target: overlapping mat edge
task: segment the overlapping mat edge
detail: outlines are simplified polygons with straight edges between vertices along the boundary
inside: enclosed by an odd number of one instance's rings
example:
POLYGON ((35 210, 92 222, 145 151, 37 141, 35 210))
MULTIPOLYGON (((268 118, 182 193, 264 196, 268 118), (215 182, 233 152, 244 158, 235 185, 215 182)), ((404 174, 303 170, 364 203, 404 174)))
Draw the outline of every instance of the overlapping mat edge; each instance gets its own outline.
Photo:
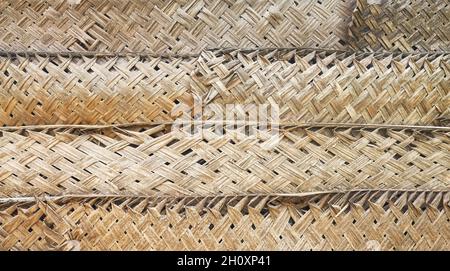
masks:
POLYGON ((448 191, 349 191, 304 195, 256 195, 168 198, 160 197, 152 198, 108 197, 43 199, 35 198, 25 202, 6 202, 0 204, 0 243, 3 249, 22 250, 182 250, 407 250, 448 250, 450 230, 448 224, 450 211, 448 191))

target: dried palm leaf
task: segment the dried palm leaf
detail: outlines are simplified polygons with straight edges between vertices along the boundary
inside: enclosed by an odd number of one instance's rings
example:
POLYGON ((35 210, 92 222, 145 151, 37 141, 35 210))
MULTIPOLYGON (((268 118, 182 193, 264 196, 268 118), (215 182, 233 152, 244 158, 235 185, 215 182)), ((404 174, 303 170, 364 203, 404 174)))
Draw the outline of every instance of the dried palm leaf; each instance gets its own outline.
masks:
POLYGON ((450 250, 450 230, 449 223, 450 209, 448 192, 412 192, 360 191, 361 192, 323 194, 316 196, 252 196, 197 198, 112 198, 104 197, 66 198, 42 201, 16 202, 6 202, 0 205, 0 248, 6 250, 46 250, 50 249, 115 250, 333 250, 450 250))
POLYGON ((398 50, 403 52, 420 51, 450 51, 450 6, 448 0, 383 0, 379 1, 357 0, 352 22, 349 31, 350 35, 349 42, 351 46, 356 49, 376 51, 382 49, 393 51, 398 50))
POLYGON ((151 127, 113 128, 86 130, 82 128, 47 128, 43 130, 30 130, 2 131, 0 138, 0 197, 47 195, 80 194, 118 194, 154 196, 169 195, 211 196, 217 195, 315 192, 319 191, 365 189, 448 189, 450 185, 450 146, 449 128, 431 131, 410 129, 378 128, 352 128, 302 127, 280 128, 279 135, 268 132, 249 134, 244 129, 236 130, 229 129, 222 135, 210 129, 190 136, 178 130, 168 131, 164 125, 151 127))

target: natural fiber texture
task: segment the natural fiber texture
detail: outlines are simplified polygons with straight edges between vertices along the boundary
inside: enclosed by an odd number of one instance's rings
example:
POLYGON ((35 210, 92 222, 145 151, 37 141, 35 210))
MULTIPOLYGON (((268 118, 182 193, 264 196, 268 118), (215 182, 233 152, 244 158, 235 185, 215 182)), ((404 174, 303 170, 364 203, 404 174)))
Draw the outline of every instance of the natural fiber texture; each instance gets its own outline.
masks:
POLYGON ((244 54, 235 52, 221 56, 206 51, 200 58, 193 91, 204 97, 204 103, 225 104, 239 103, 246 104, 276 104, 280 109, 280 120, 297 121, 305 123, 368 123, 387 124, 446 125, 450 119, 450 57, 446 54, 430 55, 366 54, 330 53, 315 51, 290 51, 283 53, 276 51, 270 51, 264 55, 257 52, 244 54))
POLYGON ((184 0, 124 0, 81 0, 79 4, 69 4, 77 1, 57 0, 25 0, 21 1, 8 0, 0 2, 0 49, 14 51, 24 50, 53 52, 64 51, 130 52, 177 53, 182 54, 196 52, 206 48, 232 47, 237 48, 272 47, 292 47, 305 46, 312 47, 343 48, 347 38, 347 29, 351 19, 353 1, 331 0, 327 1, 311 0, 294 1, 290 0, 279 1, 259 0, 206 0, 202 1, 184 0))
POLYGON ((231 131, 222 136, 206 130, 202 136, 187 136, 176 131, 164 132, 164 125, 151 128, 90 130, 78 129, 49 129, 41 131, 21 130, 14 132, 3 131, 0 140, 0 197, 73 194, 119 194, 152 196, 171 195, 183 195, 204 196, 225 194, 230 195, 249 193, 293 193, 315 191, 338 191, 356 189, 450 189, 450 141, 449 132, 433 131, 382 129, 312 128, 291 128, 280 131, 280 143, 272 138, 250 136, 231 131))
POLYGON ((447 0, 374 0, 317 0, 124 0, 19 0, 0 1, 0 250, 400 250, 450 250, 450 44, 450 6, 447 0), (263 104, 278 109, 280 114, 252 119, 246 107, 263 104))
POLYGON ((0 125, 67 124, 104 124, 159 121, 172 121, 170 112, 178 103, 191 104, 192 95, 188 93, 191 84, 190 75, 194 69, 195 59, 138 57, 45 57, 35 56, 23 57, 0 57, 0 125))
MULTIPOLYGON (((124 56, 120 57, 104 56, 85 57, 77 56, 20 56, 16 55, 0 57, 0 124, 9 126, 55 124, 123 124, 127 123, 173 121, 178 115, 172 113, 182 105, 192 106, 194 100, 201 101, 205 106, 214 104, 213 111, 226 104, 277 104, 280 108, 280 122, 433 125, 447 126, 450 120, 450 58, 447 54, 413 55, 385 54, 354 54, 304 49, 300 50, 267 50, 247 52, 232 51, 228 53, 204 52, 197 58, 157 58, 149 56, 124 56)), ((208 115, 206 106, 204 116, 208 115)))
POLYGON ((418 51, 450 51, 450 6, 448 0, 396 0, 374 1, 380 3, 371 3, 366 0, 357 0, 356 8, 353 14, 352 23, 350 27, 350 35, 349 42, 353 48, 365 50, 378 50, 382 49, 391 50, 397 50, 405 52, 418 51))
POLYGON ((317 250, 450 250, 450 219, 449 193, 435 192, 383 192, 379 191, 321 195, 316 197, 258 197, 254 196, 215 198, 148 199, 120 198, 65 199, 47 202, 7 203, 0 205, 0 248, 6 250, 37 250, 50 249, 73 250, 317 250))

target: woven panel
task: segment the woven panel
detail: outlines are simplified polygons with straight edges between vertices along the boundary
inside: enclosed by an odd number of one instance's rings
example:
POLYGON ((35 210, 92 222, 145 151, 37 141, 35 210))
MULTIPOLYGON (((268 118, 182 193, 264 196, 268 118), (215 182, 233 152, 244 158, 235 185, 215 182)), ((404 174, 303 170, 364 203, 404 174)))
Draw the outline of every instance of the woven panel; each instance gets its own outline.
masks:
POLYGON ((155 195, 189 195, 198 196, 273 193, 293 193, 313 191, 336 191, 358 189, 448 189, 450 185, 450 139, 448 131, 432 131, 381 129, 333 128, 291 128, 280 131, 280 141, 276 142, 255 136, 248 136, 235 131, 220 135, 206 130, 202 136, 187 136, 176 131, 164 132, 164 125, 151 128, 90 130, 78 129, 49 129, 40 131, 22 130, 14 132, 3 132, 0 141, 0 191, 1 197, 73 194, 100 194, 155 195))
POLYGON ((314 47, 343 48, 347 38, 347 30, 351 17, 353 1, 332 0, 328 1, 310 0, 297 1, 289 0, 281 1, 257 0, 206 0, 202 1, 184 0, 159 1, 155 0, 113 1, 93 0, 70 1, 64 0, 50 0, 46 1, 30 0, 19 1, 9 0, 0 2, 0 49, 13 51, 32 50, 51 52, 68 51, 127 52, 179 53, 183 54, 197 52, 206 48, 230 47, 241 48, 268 47, 294 47, 301 46, 314 47))
POLYGON ((195 59, 138 57, 65 57, 61 56, 51 57, 30 56, 26 57, 13 56, 0 58, 0 124, 9 126, 22 125, 49 124, 106 124, 157 121, 172 121, 171 112, 177 103, 192 104, 192 95, 188 93, 191 85, 190 75, 194 69, 195 59))
POLYGON ((419 51, 450 51, 450 6, 448 0, 395 0, 375 1, 357 0, 356 8, 353 14, 352 23, 350 27, 350 35, 349 42, 353 48, 367 50, 378 50, 382 49, 391 50, 396 50, 407 52, 418 50, 419 51))
POLYGON ((447 0, 280 0, 43 0, 0 0, 0 250, 405 250, 450 250, 450 6, 447 0), (261 104, 266 109, 279 108, 279 115, 254 115, 261 104))
MULTIPOLYGON (((127 123, 173 121, 177 115, 172 112, 183 104, 192 107, 194 99, 202 101, 204 105, 214 105, 213 110, 226 104, 276 104, 280 109, 280 122, 433 125, 447 126, 450 121, 450 57, 444 54, 427 55, 361 54, 336 53, 320 50, 265 50, 244 53, 236 51, 228 53, 210 52, 201 54, 199 58, 157 58, 149 56, 124 56, 120 57, 102 56, 85 57, 77 56, 20 56, 14 55, 0 57, 0 125, 6 126, 57 124, 123 124, 127 123)), ((204 116, 208 116, 207 110, 211 107, 206 107, 204 116)))
POLYGON ((169 199, 111 199, 105 198, 60 200, 34 203, 6 203, 0 205, 0 248, 7 250, 41 250, 45 249, 80 250, 311 250, 450 250, 449 193, 414 192, 360 192, 344 194, 331 194, 307 199, 300 197, 257 197, 169 199))
POLYGON ((448 125, 450 118, 450 57, 444 54, 430 55, 360 54, 332 53, 313 51, 292 51, 283 53, 278 51, 270 51, 266 53, 242 53, 236 52, 219 56, 210 52, 202 54, 199 61, 193 92, 202 94, 205 103, 224 104, 236 103, 249 104, 276 104, 280 109, 280 119, 284 121, 307 123, 364 123, 430 125, 448 125))

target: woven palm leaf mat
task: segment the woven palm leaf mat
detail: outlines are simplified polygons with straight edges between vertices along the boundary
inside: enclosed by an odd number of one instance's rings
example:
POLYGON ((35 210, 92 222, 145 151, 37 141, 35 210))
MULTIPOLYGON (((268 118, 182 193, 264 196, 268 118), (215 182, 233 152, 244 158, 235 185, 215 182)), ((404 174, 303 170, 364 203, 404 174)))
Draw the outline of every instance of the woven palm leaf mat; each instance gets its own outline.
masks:
POLYGON ((195 58, 190 59, 174 58, 128 57, 67 57, 59 56, 51 57, 32 56, 28 57, 0 57, 0 65, 2 69, 0 76, 0 124, 10 126, 21 125, 54 124, 121 124, 133 122, 172 121, 171 111, 177 103, 192 104, 191 83, 190 75, 195 68, 195 58))
POLYGON ((90 131, 82 128, 62 129, 3 131, 0 140, 0 192, 2 197, 75 194, 122 195, 187 195, 194 196, 229 195, 247 193, 290 193, 363 189, 448 189, 450 185, 450 144, 449 129, 430 131, 422 130, 350 128, 281 128, 279 140, 275 145, 273 140, 234 131, 221 135, 205 130, 203 136, 187 136, 178 131, 167 131, 163 125, 148 128, 144 127, 129 129, 110 128, 90 131))
POLYGON ((111 1, 89 0, 0 0, 0 250, 391 250, 450 250, 450 51, 450 6, 447 0, 324 0, 227 0, 111 1), (264 106, 279 113, 253 122, 235 123, 247 119, 249 106, 264 106))
POLYGON ((122 1, 118 0, 107 1, 97 0, 50 0, 46 1, 34 0, 15 1, 8 0, 0 2, 0 49, 8 51, 43 51, 50 52, 73 51, 118 52, 139 52, 146 51, 154 53, 189 54, 208 48, 296 47, 303 46, 312 47, 343 48, 347 38, 347 29, 351 19, 354 1, 330 0, 326 1, 312 0, 295 1, 291 0, 278 1, 260 0, 204 0, 200 1, 186 0, 171 0, 167 1, 151 0, 122 1))
POLYGON ((448 192, 413 192, 361 191, 348 193, 326 193, 319 196, 256 196, 193 198, 89 198, 67 198, 40 200, 34 198, 0 204, 0 248, 14 250, 41 250, 46 249, 71 250, 247 250, 447 250, 450 238, 450 209, 448 192))
POLYGON ((450 2, 447 0, 380 0, 376 1, 364 0, 356 0, 356 8, 353 14, 352 24, 349 29, 350 35, 349 42, 353 48, 374 51, 382 49, 391 50, 397 50, 405 52, 416 51, 450 51, 450 2))
POLYGON ((299 50, 263 50, 219 52, 204 52, 196 57, 184 58, 166 58, 146 56, 74 56, 12 55, 0 57, 0 125, 6 126, 56 124, 119 124, 149 122, 171 122, 177 118, 176 109, 182 105, 192 107, 195 101, 203 102, 206 117, 210 109, 216 110, 228 104, 278 104, 280 121, 284 123, 336 123, 426 125, 447 126, 450 119, 450 60, 449 54, 403 54, 381 53, 357 54, 347 52, 303 49, 299 50))
POLYGON ((201 93, 205 103, 224 104, 234 103, 251 104, 276 104, 280 109, 280 119, 284 121, 307 123, 348 123, 438 125, 446 125, 450 119, 450 59, 448 54, 393 54, 389 53, 371 54, 363 54, 330 52, 326 53, 289 51, 284 54, 274 51, 264 54, 255 52, 244 54, 236 52, 219 56, 208 51, 201 55, 198 66, 200 67, 195 76, 194 92, 201 93))

